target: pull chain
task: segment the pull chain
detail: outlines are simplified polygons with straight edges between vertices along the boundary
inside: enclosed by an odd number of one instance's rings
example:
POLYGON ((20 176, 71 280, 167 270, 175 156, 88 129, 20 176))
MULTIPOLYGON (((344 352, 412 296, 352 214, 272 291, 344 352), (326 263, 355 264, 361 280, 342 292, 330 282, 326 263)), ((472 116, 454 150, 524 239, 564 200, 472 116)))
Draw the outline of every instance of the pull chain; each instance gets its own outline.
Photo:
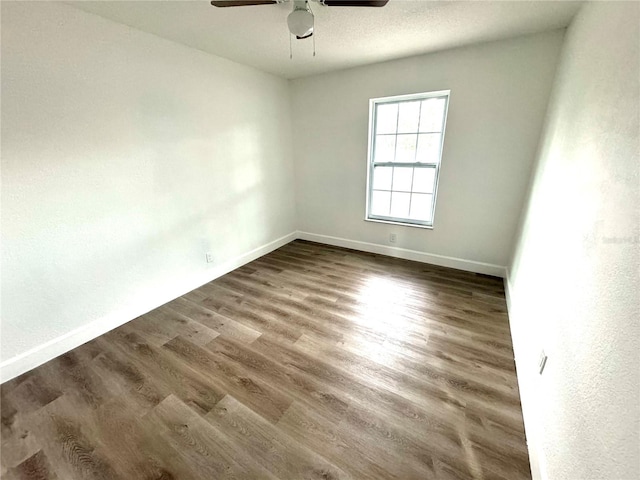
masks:
MULTIPOLYGON (((315 18, 312 24, 312 31, 313 51, 313 57, 317 56, 316 55, 315 38, 315 28, 314 23, 315 25, 315 18)), ((308 8, 311 13, 313 20, 313 10, 312 10, 310 5, 307 3, 308 8)))
POLYGON ((289 38, 290 54, 290 59, 292 59, 292 45, 291 34, 289 32, 289 38))

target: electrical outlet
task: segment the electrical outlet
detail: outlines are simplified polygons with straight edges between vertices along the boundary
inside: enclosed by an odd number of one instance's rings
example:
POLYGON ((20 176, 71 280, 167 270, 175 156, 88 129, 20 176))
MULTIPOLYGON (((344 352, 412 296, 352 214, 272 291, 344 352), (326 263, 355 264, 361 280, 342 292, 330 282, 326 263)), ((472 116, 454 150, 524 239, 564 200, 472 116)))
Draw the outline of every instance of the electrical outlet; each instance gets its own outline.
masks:
POLYGON ((208 263, 212 263, 213 261, 213 254, 211 252, 207 252, 205 255, 207 264, 208 263))
POLYGON ((392 232, 389 236, 389 242, 392 243, 396 243, 397 239, 397 234, 393 233, 392 232))
POLYGON ((547 359, 548 358, 544 351, 545 350, 542 350, 539 359, 539 365, 538 363, 539 374, 542 374, 544 369, 546 365, 547 359))

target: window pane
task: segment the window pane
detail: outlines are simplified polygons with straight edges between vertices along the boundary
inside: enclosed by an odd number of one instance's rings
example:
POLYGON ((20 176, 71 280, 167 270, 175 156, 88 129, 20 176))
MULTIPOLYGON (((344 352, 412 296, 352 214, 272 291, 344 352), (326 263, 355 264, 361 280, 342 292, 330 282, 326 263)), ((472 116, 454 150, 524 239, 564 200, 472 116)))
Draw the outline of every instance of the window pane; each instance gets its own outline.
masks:
POLYGON ((376 134, 392 133, 396 133, 396 129, 398 117, 398 104, 379 104, 376 108, 376 134))
POLYGON ((396 149, 395 162, 411 163, 415 162, 416 150, 417 134, 406 134, 404 135, 398 135, 396 149))
POLYGON ((372 215, 383 216, 389 216, 390 202, 390 192, 378 191, 373 190, 372 195, 370 210, 372 215))
POLYGON ((394 167, 393 182, 393 190, 398 192, 398 190, 407 192, 411 191, 413 168, 394 167))
POLYGON ((431 222, 432 220, 432 194, 412 194, 411 203, 411 207, 409 215, 409 218, 416 220, 431 222))
POLYGON ((392 173, 393 169, 392 167, 375 167, 373 177, 373 190, 391 190, 392 173))
POLYGON ((445 102, 445 98, 433 98, 422 101, 422 105, 420 117, 420 123, 419 132, 440 132, 442 131, 445 102))
POLYGON ((369 208, 368 214, 374 219, 386 219, 402 223, 431 225, 434 216, 433 205, 435 198, 445 125, 444 120, 448 103, 448 92, 433 92, 425 94, 374 100, 371 153, 367 203, 369 208))
POLYGON ((416 161, 427 163, 435 163, 439 162, 440 156, 440 144, 441 134, 418 134, 418 140, 416 161))
POLYGON ((413 186, 412 191, 422 193, 433 193, 434 189, 435 181, 435 168, 415 168, 413 180, 413 186))
POLYGON ((403 218, 407 218, 409 213, 410 193, 404 193, 392 192, 391 210, 390 215, 393 217, 403 218))
POLYGON ((374 159, 375 162, 394 162, 396 135, 377 135, 376 139, 374 159))
POLYGON ((398 133, 416 133, 418 130, 418 125, 420 114, 420 101, 414 101, 412 102, 404 102, 399 104, 398 133))

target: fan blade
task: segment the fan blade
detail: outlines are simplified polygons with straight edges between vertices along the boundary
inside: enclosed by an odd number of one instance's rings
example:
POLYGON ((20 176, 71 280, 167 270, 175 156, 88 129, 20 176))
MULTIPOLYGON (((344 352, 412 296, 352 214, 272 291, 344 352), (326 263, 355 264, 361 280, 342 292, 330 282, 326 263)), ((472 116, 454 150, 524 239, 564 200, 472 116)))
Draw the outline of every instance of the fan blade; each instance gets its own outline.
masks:
POLYGON ((276 0, 212 0, 210 5, 217 7, 230 7, 247 6, 258 5, 273 4, 280 3, 276 0))
POLYGON ((384 7, 390 0, 320 0, 320 2, 325 4, 328 7, 384 7))
POLYGON ((324 5, 329 6, 336 6, 359 7, 382 7, 386 5, 389 0, 320 0, 324 5))

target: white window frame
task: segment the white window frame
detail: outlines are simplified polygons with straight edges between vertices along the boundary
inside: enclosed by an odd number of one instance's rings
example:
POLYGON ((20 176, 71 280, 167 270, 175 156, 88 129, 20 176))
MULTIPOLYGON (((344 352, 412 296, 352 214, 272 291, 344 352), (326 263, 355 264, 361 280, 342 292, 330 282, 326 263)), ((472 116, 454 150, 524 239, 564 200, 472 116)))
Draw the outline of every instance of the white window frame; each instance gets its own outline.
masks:
POLYGON ((437 195, 445 133, 450 95, 450 90, 437 91, 370 99, 369 104, 369 119, 367 167, 366 200, 365 220, 373 222, 386 223, 422 228, 433 229, 437 195), (376 127, 376 107, 381 104, 390 103, 400 103, 408 101, 423 100, 437 97, 445 97, 445 103, 439 153, 439 159, 437 163, 414 162, 410 163, 382 162, 374 163, 376 127), (370 214, 370 208, 373 191, 373 173, 375 166, 427 168, 435 168, 435 179, 432 200, 432 212, 431 221, 422 221, 413 219, 374 215, 370 214))

